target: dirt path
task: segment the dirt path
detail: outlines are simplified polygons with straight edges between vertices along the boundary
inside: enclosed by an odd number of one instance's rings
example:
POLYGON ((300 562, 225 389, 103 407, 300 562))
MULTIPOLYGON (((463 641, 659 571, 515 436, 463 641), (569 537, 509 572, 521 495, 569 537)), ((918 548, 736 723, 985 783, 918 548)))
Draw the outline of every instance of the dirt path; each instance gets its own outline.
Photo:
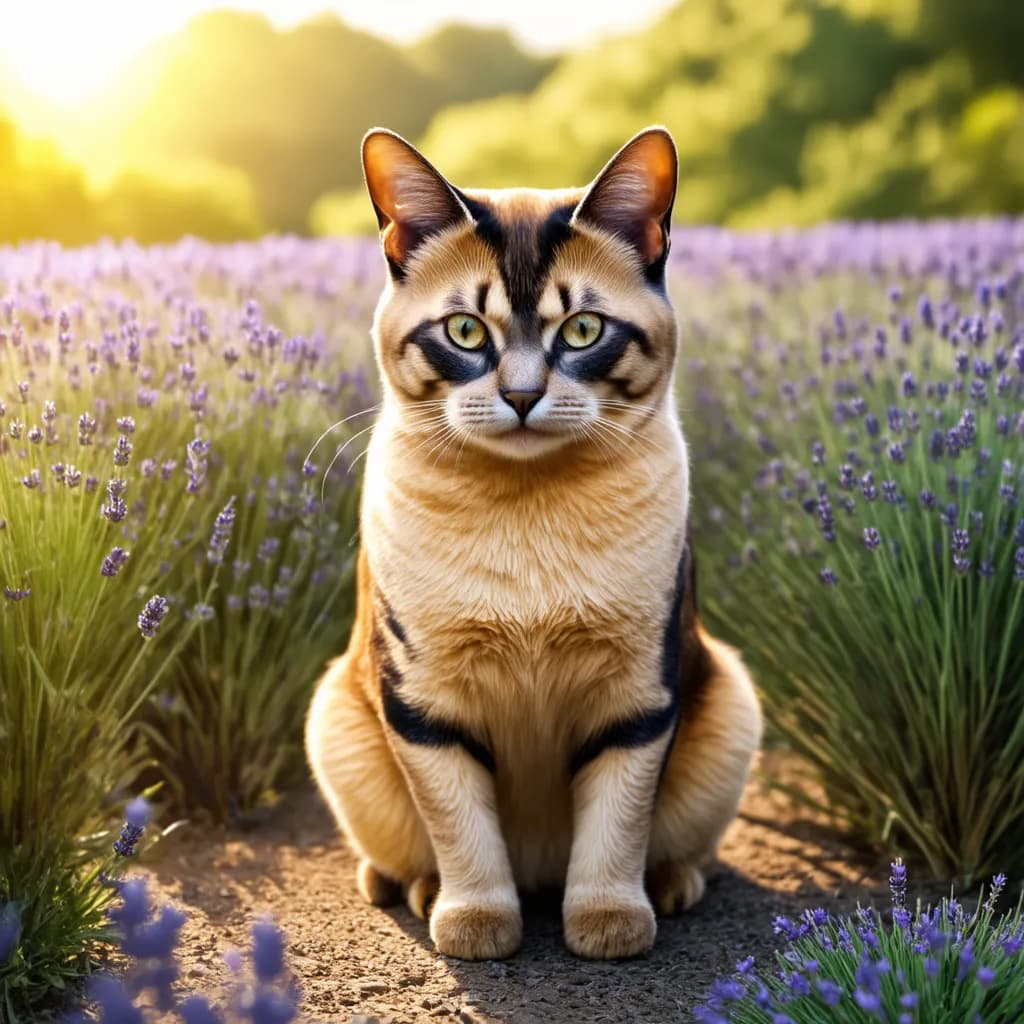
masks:
POLYGON ((748 788, 740 819, 730 828, 721 851, 722 868, 700 905, 682 918, 660 921, 657 945, 648 957, 625 963, 589 963, 572 958, 562 945, 557 894, 529 900, 524 907, 525 935, 522 951, 511 961, 470 964, 440 957, 432 951, 426 927, 403 908, 385 911, 365 906, 354 889, 353 864, 317 794, 310 789, 293 796, 252 832, 186 828, 164 842, 162 857, 149 866, 159 898, 174 900, 190 917, 184 933, 183 978, 189 988, 213 994, 225 975, 221 954, 227 946, 247 946, 247 928, 256 913, 270 910, 288 934, 290 962, 303 988, 305 1020, 348 1023, 360 1013, 394 1024, 425 1021, 498 1022, 511 1024, 658 1023, 692 1020, 690 1012, 714 977, 748 954, 767 958, 772 946, 770 918, 827 901, 833 907, 886 899, 886 865, 878 863, 866 878, 864 864, 833 832, 795 814, 756 781, 748 788))

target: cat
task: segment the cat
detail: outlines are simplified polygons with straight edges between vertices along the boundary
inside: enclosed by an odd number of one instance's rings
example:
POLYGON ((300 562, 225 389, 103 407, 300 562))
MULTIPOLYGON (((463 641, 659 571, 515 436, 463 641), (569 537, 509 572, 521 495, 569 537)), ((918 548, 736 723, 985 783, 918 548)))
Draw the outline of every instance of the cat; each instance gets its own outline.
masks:
POLYGON ((734 650, 708 635, 698 621, 693 550, 687 537, 688 462, 672 394, 678 330, 664 282, 678 161, 670 133, 653 126, 626 143, 587 189, 478 191, 455 188, 401 136, 376 128, 363 139, 362 160, 389 274, 372 326, 384 397, 366 460, 357 577, 357 609, 348 648, 319 681, 308 715, 306 741, 312 772, 358 858, 357 885, 364 899, 380 906, 406 899, 442 953, 464 959, 507 958, 522 941, 519 890, 564 886, 563 932, 568 949, 586 958, 627 958, 653 947, 657 912, 671 915, 697 902, 722 832, 734 816, 762 730, 752 679, 734 650))

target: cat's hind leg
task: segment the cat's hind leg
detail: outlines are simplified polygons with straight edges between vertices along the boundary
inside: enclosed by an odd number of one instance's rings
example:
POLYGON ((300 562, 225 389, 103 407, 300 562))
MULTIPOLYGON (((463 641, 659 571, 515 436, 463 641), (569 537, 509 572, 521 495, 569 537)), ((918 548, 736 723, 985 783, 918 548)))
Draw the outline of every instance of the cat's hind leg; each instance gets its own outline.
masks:
POLYGON ((693 633, 701 646, 700 657, 690 661, 700 669, 700 678, 685 680, 691 698, 684 697, 681 722, 668 757, 657 798, 648 851, 646 885, 656 912, 665 915, 681 912, 696 903, 703 895, 705 878, 723 832, 734 817, 761 737, 761 716, 752 681, 737 652, 698 629, 693 633))
POLYGON ((401 771, 388 744, 381 721, 364 694, 358 674, 367 660, 348 654, 333 662, 317 687, 306 723, 306 750, 316 781, 339 825, 359 859, 356 880, 361 896, 373 905, 385 906, 400 902, 404 890, 412 911, 424 918, 436 887, 436 865, 430 840, 401 771))

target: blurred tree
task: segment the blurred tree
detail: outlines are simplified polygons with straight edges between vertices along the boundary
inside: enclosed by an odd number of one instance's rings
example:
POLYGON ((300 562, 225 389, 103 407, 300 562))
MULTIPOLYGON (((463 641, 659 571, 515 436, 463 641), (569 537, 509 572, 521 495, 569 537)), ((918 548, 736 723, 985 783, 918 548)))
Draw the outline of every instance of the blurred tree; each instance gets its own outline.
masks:
POLYGON ((440 84, 439 98, 443 104, 491 97, 507 93, 519 93, 531 91, 556 65, 557 57, 537 57, 522 50, 508 30, 498 28, 481 28, 449 23, 411 47, 408 52, 414 64, 440 84))
POLYGON ((439 32, 409 51, 343 24, 334 15, 324 15, 285 32, 276 31, 261 15, 221 10, 193 20, 173 46, 162 43, 167 60, 157 85, 139 113, 126 141, 132 157, 152 163, 155 156, 170 160, 199 155, 243 170, 251 178, 263 217, 281 231, 304 231, 311 202, 328 189, 360 183, 357 144, 369 126, 380 123, 409 136, 420 135, 433 114, 447 102, 494 95, 499 91, 531 89, 551 64, 526 55, 505 32, 456 26, 439 32))

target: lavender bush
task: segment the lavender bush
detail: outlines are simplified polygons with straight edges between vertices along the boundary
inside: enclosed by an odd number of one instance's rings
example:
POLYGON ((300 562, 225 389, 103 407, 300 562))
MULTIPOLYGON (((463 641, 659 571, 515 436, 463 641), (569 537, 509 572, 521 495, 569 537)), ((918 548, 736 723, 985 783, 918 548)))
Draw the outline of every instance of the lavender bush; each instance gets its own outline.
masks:
POLYGON ((855 915, 837 917, 822 909, 807 910, 797 921, 778 916, 772 926, 784 943, 773 969, 757 969, 752 957, 738 962, 734 975, 717 980, 694 1017, 705 1024, 868 1024, 883 1020, 899 1024, 997 1024, 1019 1020, 1024 1004, 1024 925, 1020 901, 1013 913, 998 915, 995 908, 1006 883, 1005 875, 994 876, 987 898, 983 893, 973 914, 954 898, 943 899, 939 906, 907 908, 907 868, 899 861, 893 863, 890 884, 893 905, 887 915, 861 907, 855 915))
POLYGON ((312 680, 347 634, 358 486, 344 459, 323 479, 337 446, 354 437, 376 401, 366 377, 367 327, 381 272, 375 246, 278 240, 221 248, 190 240, 162 250, 108 244, 74 252, 43 243, 0 252, 0 911, 20 907, 23 995, 58 987, 82 968, 82 952, 100 931, 104 894, 95 885, 105 826, 119 793, 144 770, 156 772, 177 809, 239 816, 302 773, 301 723, 312 680), (326 427, 349 418, 316 449, 309 454, 326 427))
POLYGON ((755 663, 773 727, 813 765, 830 809, 873 844, 895 844, 926 859, 934 874, 971 880, 1001 865, 1024 868, 1024 220, 929 225, 841 226, 788 236, 736 236, 709 231, 686 238, 677 257, 692 283, 685 304, 683 403, 691 440, 703 606, 755 663))

